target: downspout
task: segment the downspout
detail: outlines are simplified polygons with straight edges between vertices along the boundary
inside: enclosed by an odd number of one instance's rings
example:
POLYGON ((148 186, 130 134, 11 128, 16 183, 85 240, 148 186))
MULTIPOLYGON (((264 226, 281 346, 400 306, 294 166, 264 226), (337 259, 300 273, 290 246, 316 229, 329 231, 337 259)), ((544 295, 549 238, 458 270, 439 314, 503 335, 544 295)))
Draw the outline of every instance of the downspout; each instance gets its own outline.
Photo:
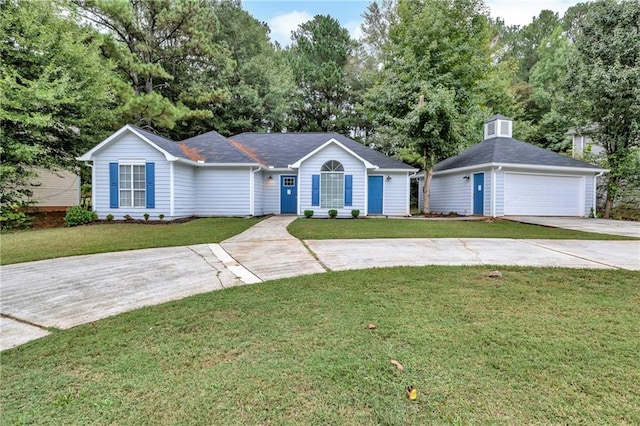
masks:
MULTIPOLYGON (((95 213, 95 206, 96 208, 95 201, 95 170, 94 165, 89 163, 89 161, 84 161, 85 165, 91 168, 92 183, 91 184, 92 190, 91 199, 91 203, 92 209, 95 213)), ((79 181, 80 187, 80 193, 81 191, 81 181, 80 183, 79 181)), ((78 179, 80 182, 80 177, 79 175, 78 179)), ((81 198, 81 193, 80 196, 81 198)))
POLYGON ((171 220, 172 218, 173 220, 175 211, 174 206, 175 197, 174 196, 174 162, 170 160, 169 164, 170 168, 170 213, 171 220))
POLYGON ((492 218, 496 218, 496 187, 496 174, 497 172, 502 170, 502 166, 500 166, 496 169, 493 169, 492 172, 492 209, 492 218))
POLYGON ((262 170, 262 166, 257 166, 259 167, 255 170, 251 170, 250 181, 250 214, 251 216, 255 216, 255 173, 256 173, 262 170))

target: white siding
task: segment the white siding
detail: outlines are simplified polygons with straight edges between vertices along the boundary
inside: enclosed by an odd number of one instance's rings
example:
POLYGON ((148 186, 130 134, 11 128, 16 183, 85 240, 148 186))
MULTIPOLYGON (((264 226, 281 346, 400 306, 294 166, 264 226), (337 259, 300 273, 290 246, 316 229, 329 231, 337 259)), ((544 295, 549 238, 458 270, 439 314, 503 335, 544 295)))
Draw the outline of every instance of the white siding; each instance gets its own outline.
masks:
POLYGON ((595 214, 596 207, 594 204, 595 195, 594 193, 595 189, 594 184, 596 179, 592 176, 586 176, 585 179, 584 212, 583 211, 584 216, 588 217, 591 212, 592 207, 595 214))
POLYGON ((195 180, 196 216, 250 216, 250 179, 251 167, 200 167, 197 171, 195 180))
POLYGON ((495 197, 496 195, 495 202, 495 215, 496 217, 500 216, 504 216, 504 170, 495 170, 496 179, 495 190, 496 192, 495 197))
MULTIPOLYGON (((473 211, 472 206, 472 173, 455 173, 457 174, 439 175, 433 176, 430 191, 430 208, 431 212, 447 214, 451 212, 454 212, 460 215, 471 215, 473 211), (465 174, 470 174, 470 179, 462 179, 465 174)), ((487 174, 485 173, 485 183, 487 174)))
POLYGON ((69 206, 78 205, 80 202, 80 177, 72 172, 63 170, 52 172, 42 169, 34 169, 38 176, 30 180, 30 184, 24 187, 32 192, 32 196, 30 200, 36 202, 35 207, 40 208, 45 210, 53 208, 59 208, 63 210, 69 206))
POLYGON ((320 151, 302 163, 299 172, 298 188, 299 206, 299 216, 305 210, 313 210, 315 216, 328 216, 328 209, 317 206, 312 206, 312 175, 318 174, 319 176, 322 165, 329 160, 334 160, 338 161, 343 165, 345 175, 353 175, 353 183, 352 206, 346 206, 342 209, 338 209, 338 217, 351 217, 351 210, 358 209, 363 216, 366 209, 365 189, 366 181, 366 170, 362 161, 353 156, 334 144, 330 144, 320 151))
POLYGON ((195 192, 195 176, 196 170, 194 166, 177 163, 174 163, 174 217, 188 217, 193 216, 196 214, 194 190, 195 192))
MULTIPOLYGON (((409 181, 409 174, 400 172, 386 173, 383 182, 383 214, 389 216, 410 216, 409 195, 410 188, 409 181), (387 180, 387 176, 391 177, 391 180, 387 180)), ((365 212, 361 211, 361 215, 365 212)))
POLYGON ((483 198, 483 216, 491 216, 492 192, 493 190, 492 185, 492 181, 491 172, 492 171, 488 170, 483 172, 484 173, 483 198))
POLYGON ((155 149, 132 133, 126 132, 120 137, 113 141, 95 154, 92 188, 94 195, 94 204, 93 208, 98 214, 99 218, 105 218, 107 214, 112 214, 116 220, 122 220, 124 215, 129 215, 134 218, 142 219, 145 212, 153 217, 163 213, 170 220, 170 193, 169 164, 162 153, 155 149), (155 162, 155 208, 110 208, 109 163, 128 159, 139 159, 144 162, 155 162))
MULTIPOLYGON (((262 181, 263 185, 262 190, 262 196, 263 214, 280 214, 280 183, 282 174, 289 175, 295 175, 295 172, 287 173, 276 173, 265 170, 262 176, 262 181), (269 176, 271 176, 272 180, 268 180, 269 176)), ((298 192, 299 190, 300 182, 298 182, 298 192)))

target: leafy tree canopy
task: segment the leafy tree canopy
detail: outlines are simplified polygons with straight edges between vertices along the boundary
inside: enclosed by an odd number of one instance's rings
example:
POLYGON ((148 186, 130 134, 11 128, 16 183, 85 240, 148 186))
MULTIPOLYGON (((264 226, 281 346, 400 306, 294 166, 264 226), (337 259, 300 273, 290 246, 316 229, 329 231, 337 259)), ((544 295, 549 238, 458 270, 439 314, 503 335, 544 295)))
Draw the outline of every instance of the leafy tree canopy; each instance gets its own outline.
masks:
POLYGON ((297 95, 294 101, 291 122, 287 129, 291 131, 331 131, 346 132, 349 126, 349 117, 353 109, 353 103, 350 97, 350 87, 347 76, 346 70, 354 45, 347 30, 341 26, 337 20, 329 16, 317 15, 311 21, 301 24, 292 36, 292 45, 287 53, 297 89, 297 95))
POLYGON ((613 0, 601 0, 589 4, 587 12, 577 18, 574 49, 569 57, 566 89, 572 97, 573 117, 580 126, 596 125, 594 140, 606 149, 606 166, 612 170, 607 177, 607 197, 605 207, 605 217, 609 217, 613 203, 621 186, 637 162, 638 150, 640 143, 640 3, 636 0, 617 1, 613 0))
POLYGON ((0 147, 0 185, 3 214, 22 205, 30 190, 24 186, 33 175, 33 167, 49 169, 68 168, 74 164, 74 158, 108 134, 108 129, 113 125, 116 95, 113 89, 119 86, 111 65, 101 57, 99 48, 100 38, 96 32, 78 26, 63 2, 8 1, 0 4, 0 124, 2 143, 0 147))

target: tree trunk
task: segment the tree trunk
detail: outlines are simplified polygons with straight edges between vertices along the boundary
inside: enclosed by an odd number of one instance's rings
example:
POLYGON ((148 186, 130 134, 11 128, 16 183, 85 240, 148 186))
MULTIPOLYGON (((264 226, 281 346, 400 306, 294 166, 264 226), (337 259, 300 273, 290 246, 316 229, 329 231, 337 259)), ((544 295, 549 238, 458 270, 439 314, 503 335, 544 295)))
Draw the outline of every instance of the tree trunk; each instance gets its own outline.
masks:
POLYGON ((613 200, 609 198, 608 194, 605 203, 603 215, 603 218, 608 219, 612 218, 611 217, 611 212, 613 205, 613 200))
POLYGON ((432 180, 433 172, 433 168, 435 160, 434 155, 428 153, 426 147, 423 150, 423 165, 424 175, 423 198, 423 209, 422 213, 426 216, 430 213, 430 202, 429 198, 430 194, 430 185, 432 180))
POLYGON ((430 203, 429 199, 430 195, 430 184, 432 179, 433 171, 433 167, 429 167, 428 169, 424 170, 424 175, 423 198, 423 213, 426 217, 430 212, 430 203))

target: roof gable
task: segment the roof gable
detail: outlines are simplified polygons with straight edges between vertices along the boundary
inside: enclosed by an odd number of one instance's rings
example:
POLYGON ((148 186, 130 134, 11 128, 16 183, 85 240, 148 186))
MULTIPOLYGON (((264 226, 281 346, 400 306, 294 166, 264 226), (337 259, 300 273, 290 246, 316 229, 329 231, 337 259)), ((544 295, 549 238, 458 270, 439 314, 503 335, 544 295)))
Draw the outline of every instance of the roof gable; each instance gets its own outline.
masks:
POLYGON ((95 153, 119 138, 124 134, 128 132, 132 133, 138 137, 139 139, 148 144, 163 154, 168 161, 174 161, 178 158, 184 155, 182 152, 173 141, 143 130, 135 126, 130 125, 126 125, 120 129, 96 146, 81 156, 77 158, 80 161, 87 161, 91 160, 95 153))
POLYGON ((513 138, 498 137, 485 140, 469 148, 458 155, 439 162, 434 168, 434 172, 463 168, 487 164, 497 164, 532 165, 552 168, 556 167, 582 169, 591 169, 595 172, 602 171, 603 169, 579 160, 563 156, 559 154, 513 138))
POLYGON ((369 162, 348 148, 344 145, 333 138, 330 138, 328 141, 321 145, 298 160, 294 163, 289 166, 292 168, 299 168, 304 161, 310 158, 330 145, 334 144, 349 154, 353 156, 363 163, 367 169, 374 169, 379 167, 373 165, 369 162))

